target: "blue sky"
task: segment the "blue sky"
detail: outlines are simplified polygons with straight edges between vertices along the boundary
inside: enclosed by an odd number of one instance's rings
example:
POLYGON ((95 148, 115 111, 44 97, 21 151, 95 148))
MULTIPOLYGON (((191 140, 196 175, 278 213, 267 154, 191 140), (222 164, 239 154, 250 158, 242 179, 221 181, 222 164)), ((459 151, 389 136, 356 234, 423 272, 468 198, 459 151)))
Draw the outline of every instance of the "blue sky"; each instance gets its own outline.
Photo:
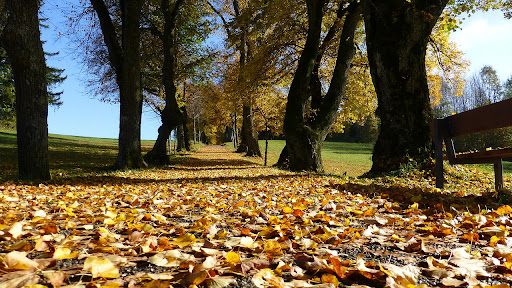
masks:
POLYGON ((478 73, 481 68, 486 65, 491 65, 498 73, 501 80, 504 81, 512 75, 512 55, 511 51, 512 43, 512 19, 505 19, 502 12, 498 11, 490 11, 488 12, 480 12, 470 17, 467 17, 460 30, 452 34, 451 38, 458 44, 460 49, 466 53, 466 58, 471 61, 471 65, 469 74, 478 73))
MULTIPOLYGON (((69 5, 68 1, 54 0, 46 0, 43 9, 43 16, 49 18, 48 24, 51 28, 42 30, 42 39, 46 41, 43 48, 48 52, 60 52, 60 55, 52 57, 48 60, 48 65, 65 70, 64 74, 69 78, 55 91, 63 90, 62 100, 64 104, 60 108, 56 109, 50 107, 48 119, 49 132, 55 134, 97 137, 106 138, 117 138, 119 129, 119 105, 102 102, 92 96, 87 89, 87 70, 81 64, 74 50, 75 46, 68 38, 61 36, 65 34, 67 21, 63 14, 62 9, 69 5)), ((462 26, 462 30, 453 33, 452 38, 466 54, 466 58, 472 62, 470 74, 477 72, 485 65, 491 65, 496 69, 503 82, 512 75, 512 56, 510 52, 512 45, 512 20, 505 20, 500 12, 480 12, 468 18, 462 26)), ((160 119, 152 112, 145 108, 143 113, 141 135, 142 140, 156 140, 160 119)))

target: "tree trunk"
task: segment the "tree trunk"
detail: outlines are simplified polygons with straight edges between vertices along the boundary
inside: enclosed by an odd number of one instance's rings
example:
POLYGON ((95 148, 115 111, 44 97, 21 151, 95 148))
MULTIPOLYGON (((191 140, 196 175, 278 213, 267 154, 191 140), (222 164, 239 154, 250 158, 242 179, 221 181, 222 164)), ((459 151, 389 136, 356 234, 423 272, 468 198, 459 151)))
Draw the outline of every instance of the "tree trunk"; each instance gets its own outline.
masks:
POLYGON ((175 30, 176 24, 176 17, 183 0, 178 0, 175 4, 173 10, 170 9, 168 0, 161 0, 161 7, 163 11, 165 21, 164 26, 164 32, 161 38, 163 46, 164 62, 162 68, 162 75, 166 98, 166 104, 161 114, 162 125, 158 130, 159 134, 153 149, 144 156, 144 160, 149 164, 156 165, 168 165, 169 163, 165 148, 165 142, 171 133, 180 123, 183 116, 177 103, 176 96, 177 89, 175 83, 176 48, 175 40, 176 34, 175 30))
POLYGON ((120 169, 139 168, 145 166, 141 152, 141 143, 140 139, 142 106, 142 92, 140 64, 141 60, 140 53, 140 44, 141 32, 139 28, 143 0, 121 0, 120 3, 122 23, 122 33, 121 37, 118 36, 108 10, 103 0, 90 0, 98 16, 106 45, 109 53, 109 59, 116 73, 116 79, 120 92, 120 120, 118 156, 113 168, 120 169))
POLYGON ((182 151, 185 149, 184 140, 184 135, 183 124, 181 123, 177 125, 176 130, 177 149, 177 151, 182 151))
POLYGON ((191 150, 190 143, 190 137, 188 127, 188 115, 187 110, 185 105, 182 110, 182 115, 183 135, 183 141, 184 147, 183 147, 186 151, 190 151, 191 150))
POLYGON ((246 156, 256 156, 261 157, 261 153, 257 139, 254 135, 253 128, 252 107, 249 105, 243 105, 243 120, 242 124, 240 145, 238 147, 237 152, 246 153, 246 156))
POLYGON ((303 170, 319 172, 323 172, 323 168, 321 154, 323 143, 327 134, 335 120, 338 108, 345 93, 345 87, 351 62, 355 53, 354 40, 354 34, 361 17, 361 6, 356 2, 351 3, 347 12, 339 44, 336 64, 328 91, 323 97, 316 84, 320 81, 313 73, 317 70, 322 58, 322 53, 319 54, 320 36, 321 32, 324 2, 309 0, 308 5, 308 14, 309 20, 308 37, 289 91, 284 124, 284 129, 286 140, 285 151, 281 153, 277 166, 287 167, 291 170, 299 171, 303 170), (307 100, 311 97, 315 105, 316 112, 307 119, 305 119, 307 100))
POLYGON ((40 37, 38 13, 39 5, 39 0, 16 1, 11 0, 6 2, 9 16, 2 37, 2 44, 7 52, 10 60, 15 82, 16 105, 18 158, 19 178, 25 180, 46 180, 51 178, 49 170, 48 135, 47 117, 48 113, 48 99, 46 75, 47 69, 40 37))
POLYGON ((373 150, 373 165, 369 174, 378 174, 396 170, 409 163, 423 164, 430 158, 432 149, 429 123, 432 117, 425 65, 426 48, 431 32, 448 0, 437 1, 413 4, 407 1, 379 1, 367 2, 365 9, 365 26, 369 60, 372 78, 378 98, 378 107, 376 113, 380 118, 381 122, 379 135, 373 150))
MULTIPOLYGON (((243 117, 241 132, 241 137, 237 152, 242 153, 246 153, 246 156, 256 156, 261 157, 261 152, 258 143, 258 141, 254 134, 253 126, 252 103, 252 98, 248 95, 244 95, 243 100, 242 119, 243 117)), ((244 83, 243 70, 249 56, 249 51, 247 43, 247 38, 246 27, 241 27, 242 30, 240 34, 240 42, 238 47, 240 55, 240 74, 238 80, 242 86, 244 83)), ((233 0, 233 5, 236 17, 240 17, 240 12, 238 0, 233 0)))
POLYGON ((120 120, 119 143, 119 151, 117 160, 115 164, 115 169, 139 168, 145 166, 141 152, 141 139, 140 141, 142 106, 143 100, 141 80, 141 69, 140 44, 141 32, 139 28, 139 24, 141 15, 142 1, 138 0, 121 1, 122 5, 122 45, 124 53, 121 64, 121 70, 118 76, 118 82, 120 89, 120 120))

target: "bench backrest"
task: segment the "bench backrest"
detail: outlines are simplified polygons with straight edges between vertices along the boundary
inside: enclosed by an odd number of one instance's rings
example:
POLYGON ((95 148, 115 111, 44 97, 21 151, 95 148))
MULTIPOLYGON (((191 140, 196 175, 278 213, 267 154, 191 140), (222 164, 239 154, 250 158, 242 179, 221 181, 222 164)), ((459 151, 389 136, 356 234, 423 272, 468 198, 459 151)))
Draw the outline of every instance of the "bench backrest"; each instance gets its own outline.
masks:
POLYGON ((449 116, 443 119, 445 122, 448 129, 446 137, 457 137, 479 132, 512 126, 512 99, 508 99, 502 101, 470 110, 449 116))

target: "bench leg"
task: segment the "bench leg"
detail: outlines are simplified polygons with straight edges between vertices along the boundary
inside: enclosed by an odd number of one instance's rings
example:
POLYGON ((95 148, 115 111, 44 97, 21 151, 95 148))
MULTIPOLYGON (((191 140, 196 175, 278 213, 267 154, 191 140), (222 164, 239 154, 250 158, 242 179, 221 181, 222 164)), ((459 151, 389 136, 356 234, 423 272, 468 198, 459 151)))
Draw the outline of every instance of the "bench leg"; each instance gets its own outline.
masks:
POLYGON ((498 159, 494 164, 495 180, 495 189, 498 191, 502 190, 504 186, 503 179, 503 170, 502 159, 498 159))

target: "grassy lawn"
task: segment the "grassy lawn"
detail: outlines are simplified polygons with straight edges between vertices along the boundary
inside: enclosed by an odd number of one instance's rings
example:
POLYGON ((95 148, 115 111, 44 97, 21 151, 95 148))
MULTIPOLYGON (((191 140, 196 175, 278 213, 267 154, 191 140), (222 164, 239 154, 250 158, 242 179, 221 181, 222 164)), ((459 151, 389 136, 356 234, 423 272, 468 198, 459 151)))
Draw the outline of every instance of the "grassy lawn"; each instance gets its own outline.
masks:
MULTIPOLYGON (((86 173, 93 173, 107 170, 116 160, 117 152, 117 139, 93 138, 49 134, 49 153, 51 174, 54 176, 74 176, 86 173)), ((0 129, 0 163, 0 181, 12 180, 17 178, 17 153, 16 134, 14 130, 0 129)), ((152 148, 154 141, 142 141, 142 148, 145 153, 152 148)))
MULTIPOLYGON (((325 142, 323 147, 322 156, 325 172, 333 174, 342 175, 345 173, 350 176, 359 176, 366 172, 370 169, 372 164, 371 160, 372 144, 333 142, 325 142)), ((276 163, 285 144, 285 140, 270 140, 268 150, 268 160, 267 162, 269 166, 276 163)), ((265 148, 265 141, 260 139, 259 143, 262 154, 264 154, 265 148)), ((264 159, 254 158, 254 161, 260 164, 264 163, 264 159)), ((233 143, 227 143, 228 147, 233 147, 233 143)))
MULTIPOLYGON (((115 161, 117 154, 117 139, 92 138, 49 134, 50 169, 53 176, 76 176, 106 171, 115 161)), ((371 168, 371 160, 372 144, 333 142, 325 142, 322 153, 324 166, 326 173, 339 175, 360 176, 371 168)), ((17 179, 17 160, 16 137, 15 130, 0 129, 0 177, 0 181, 17 179)), ((270 140, 268 150, 268 166, 276 163, 285 144, 285 140, 270 140)), ((492 177, 493 173, 493 165, 466 165, 466 167, 472 166, 492 177)), ((512 177, 512 162, 504 162, 504 173, 507 178, 512 177)), ((155 141, 142 141, 143 154, 151 149, 155 141)), ((264 158, 253 158, 252 161, 263 165, 264 158)), ((265 141, 258 141, 263 154, 265 150, 265 141)), ((233 149, 232 143, 226 143, 227 147, 233 149)))
MULTIPOLYGON (((345 172, 349 176, 359 176, 370 170, 372 163, 371 156, 373 145, 365 143, 325 142, 323 147, 322 156, 325 172, 342 176, 345 172)), ((268 165, 272 165, 276 163, 285 144, 285 140, 269 140, 268 153, 268 165)), ((481 164, 479 165, 465 165, 466 167, 471 166, 476 168, 481 171, 494 175, 493 165, 489 164, 481 164)), ((504 161, 503 164, 505 176, 512 177, 512 162, 508 162, 504 161)), ((265 141, 260 139, 259 143, 262 154, 265 150, 265 141)), ((254 161, 263 165, 263 159, 254 158, 254 161)), ((233 147, 231 143, 227 143, 228 147, 233 147)))

